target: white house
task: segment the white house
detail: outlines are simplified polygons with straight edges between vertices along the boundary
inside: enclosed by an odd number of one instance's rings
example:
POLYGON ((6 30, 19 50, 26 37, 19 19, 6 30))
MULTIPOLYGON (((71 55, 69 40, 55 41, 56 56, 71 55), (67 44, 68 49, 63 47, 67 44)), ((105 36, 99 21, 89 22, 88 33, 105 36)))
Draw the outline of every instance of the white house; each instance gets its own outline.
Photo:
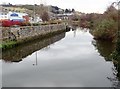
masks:
POLYGON ((0 13, 0 20, 8 20, 9 18, 8 14, 1 12, 0 13))
POLYGON ((0 20, 17 20, 22 21, 26 19, 24 18, 22 17, 24 16, 28 16, 28 14, 24 13, 13 12, 9 12, 7 13, 1 12, 0 15, 0 20))

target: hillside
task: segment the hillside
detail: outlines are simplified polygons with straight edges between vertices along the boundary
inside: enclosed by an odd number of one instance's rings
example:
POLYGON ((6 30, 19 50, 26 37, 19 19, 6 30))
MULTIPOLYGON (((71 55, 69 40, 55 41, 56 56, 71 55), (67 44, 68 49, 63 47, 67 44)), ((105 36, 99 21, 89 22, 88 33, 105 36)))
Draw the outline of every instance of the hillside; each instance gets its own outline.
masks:
POLYGON ((39 9, 43 9, 43 8, 54 14, 61 14, 66 13, 70 13, 76 11, 73 9, 66 9, 68 8, 64 9, 63 9, 57 6, 53 6, 51 5, 47 6, 42 4, 38 5, 34 4, 36 5, 15 5, 9 4, 7 5, 2 5, 2 7, 3 7, 5 11, 12 11, 21 12, 25 12, 29 13, 27 12, 32 13, 35 9, 36 13, 36 14, 40 14, 38 12, 41 10, 39 9), (38 10, 39 11, 37 11, 37 10, 38 10))

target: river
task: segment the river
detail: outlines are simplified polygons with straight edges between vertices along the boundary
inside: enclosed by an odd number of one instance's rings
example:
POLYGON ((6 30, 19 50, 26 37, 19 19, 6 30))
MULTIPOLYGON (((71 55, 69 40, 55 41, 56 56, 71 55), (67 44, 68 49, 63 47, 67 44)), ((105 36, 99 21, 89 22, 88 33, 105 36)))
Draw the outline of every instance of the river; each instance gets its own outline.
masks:
POLYGON ((113 87, 117 86, 118 82, 117 72, 116 68, 113 63, 110 59, 109 55, 111 54, 114 49, 114 44, 107 42, 98 42, 94 40, 92 35, 90 34, 88 29, 76 28, 76 30, 67 32, 42 40, 37 40, 33 42, 25 44, 21 46, 10 49, 3 52, 2 57, 2 86, 5 87, 113 87))

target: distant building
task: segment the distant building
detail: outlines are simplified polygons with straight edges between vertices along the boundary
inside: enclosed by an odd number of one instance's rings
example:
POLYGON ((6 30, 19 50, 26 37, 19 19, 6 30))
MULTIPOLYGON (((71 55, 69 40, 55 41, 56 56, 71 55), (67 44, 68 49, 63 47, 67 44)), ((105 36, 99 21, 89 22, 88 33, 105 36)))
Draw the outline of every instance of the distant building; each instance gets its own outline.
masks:
POLYGON ((2 11, 5 12, 11 12, 9 11, 13 12, 26 13, 26 10, 28 10, 23 8, 17 7, 2 7, 2 11))
POLYGON ((9 13, 4 12, 0 12, 0 22, 2 22, 2 26, 7 26, 18 25, 22 25, 23 22, 27 23, 28 21, 29 23, 29 18, 28 14, 24 13, 12 12, 7 12, 9 13))
POLYGON ((9 18, 8 14, 1 12, 0 13, 0 21, 7 20, 9 19, 8 16, 9 18))
POLYGON ((74 13, 65 13, 63 14, 56 14, 55 17, 57 19, 61 19, 62 20, 67 19, 67 20, 71 18, 72 15, 73 17, 74 13))

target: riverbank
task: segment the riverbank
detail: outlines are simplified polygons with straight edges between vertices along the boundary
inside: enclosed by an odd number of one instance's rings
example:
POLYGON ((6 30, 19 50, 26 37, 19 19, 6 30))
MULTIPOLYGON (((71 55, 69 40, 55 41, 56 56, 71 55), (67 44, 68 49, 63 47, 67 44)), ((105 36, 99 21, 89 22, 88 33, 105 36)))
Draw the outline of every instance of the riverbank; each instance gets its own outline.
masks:
POLYGON ((117 77, 118 76, 113 74, 113 73, 117 73, 112 69, 116 68, 111 60, 106 60, 108 54, 110 54, 112 47, 110 47, 110 43, 107 44, 102 42, 97 42, 96 44, 98 45, 92 45, 95 43, 93 37, 89 32, 90 31, 86 29, 76 28, 76 30, 72 31, 72 30, 66 33, 61 34, 48 38, 44 40, 36 40, 36 42, 21 45, 8 50, 3 51, 2 54, 2 59, 4 67, 4 75, 6 76, 3 76, 4 86, 9 86, 13 87, 17 86, 20 87, 24 86, 29 87, 34 87, 38 86, 39 87, 43 87, 48 85, 52 87, 56 87, 56 86, 53 85, 57 85, 57 87, 74 87, 75 86, 79 87, 83 87, 82 84, 85 87, 112 87, 114 82, 115 85, 118 82, 110 81, 110 80, 117 77), (52 81, 52 84, 48 84, 47 81, 52 81), (20 77, 15 77, 15 75, 17 75, 20 77), (91 76, 89 76, 85 75, 87 74, 91 76), (12 78, 14 80, 11 82, 12 78), (66 80, 66 76, 68 76, 67 78, 66 80), (81 81, 83 81, 81 85, 81 81), (73 76, 72 78, 70 77, 73 76), (71 85, 74 84, 76 85, 71 85))
POLYGON ((57 34, 61 33, 66 31, 66 25, 64 24, 56 24, 54 25, 49 25, 41 26, 43 25, 39 26, 33 26, 17 27, 4 27, 0 29, 2 33, 2 35, 0 39, 2 40, 2 43, 0 44, 0 48, 4 49, 3 50, 7 49, 12 48, 15 46, 17 46, 24 43, 32 41, 37 39, 41 39, 57 34))
POLYGON ((28 42, 24 44, 22 44, 16 47, 3 51, 2 52, 2 59, 6 62, 18 62, 22 61, 22 59, 28 56, 29 55, 30 55, 36 51, 38 51, 44 48, 45 47, 46 47, 58 41, 59 41, 65 37, 66 32, 62 32, 61 34, 57 34, 50 37, 49 37, 42 39, 37 39, 33 41, 28 43, 28 42))
MULTIPOLYGON (((106 40, 104 41, 109 40, 113 42, 116 42, 117 37, 117 33, 119 29, 118 29, 119 27, 118 26, 120 25, 119 21, 120 17, 118 14, 120 11, 120 10, 116 9, 112 3, 104 12, 103 14, 97 13, 93 13, 82 15, 80 16, 79 23, 81 27, 83 27, 90 28, 91 30, 92 35, 93 35, 96 40, 106 40)), ((116 7, 118 5, 117 3, 119 3, 120 2, 116 2, 116 3, 116 7)))

